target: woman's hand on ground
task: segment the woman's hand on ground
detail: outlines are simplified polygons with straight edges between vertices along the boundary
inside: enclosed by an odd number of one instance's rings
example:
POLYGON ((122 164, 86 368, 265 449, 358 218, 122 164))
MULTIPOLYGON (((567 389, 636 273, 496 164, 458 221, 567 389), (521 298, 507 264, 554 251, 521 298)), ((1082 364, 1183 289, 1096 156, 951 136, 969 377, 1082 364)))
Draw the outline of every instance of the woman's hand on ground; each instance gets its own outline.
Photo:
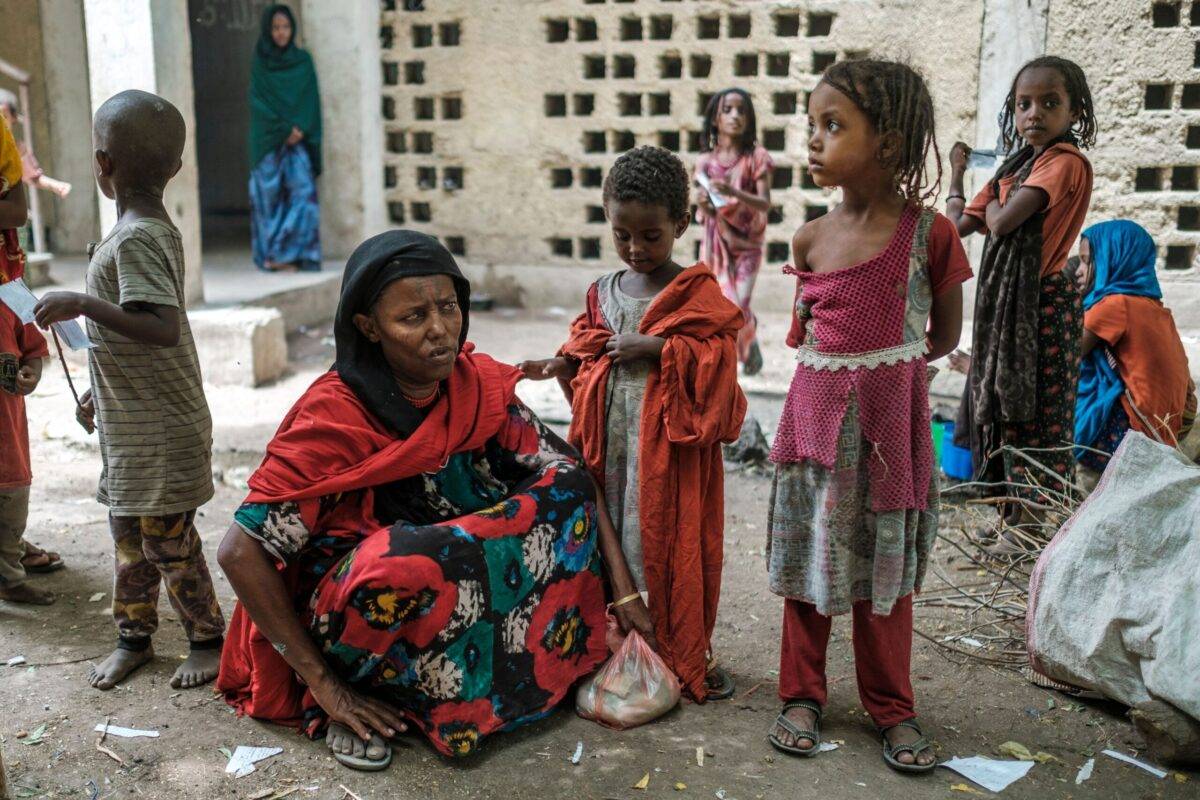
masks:
POLYGON ((615 364, 623 364, 642 359, 658 362, 660 360, 665 341, 663 337, 649 336, 642 334, 619 334, 611 337, 605 345, 607 353, 615 364))
POLYGON ((285 143, 290 146, 297 144, 305 137, 301 130, 294 126, 285 143))
POLYGON ((310 687, 313 697, 333 722, 337 722, 349 728, 364 741, 369 741, 373 730, 383 738, 387 739, 407 730, 407 725, 395 708, 385 702, 362 695, 340 680, 332 677, 310 687))
POLYGON ((949 159, 952 172, 960 173, 965 172, 968 158, 973 149, 961 141, 957 141, 951 149, 949 159))
POLYGON ((572 377, 571 373, 570 364, 566 358, 559 357, 549 359, 522 361, 517 366, 528 380, 568 379, 572 377))
POLYGON ((613 611, 623 631, 628 634, 631 630, 636 630, 653 650, 658 650, 658 644, 650 614, 644 601, 639 595, 639 598, 619 606, 614 607, 613 611))

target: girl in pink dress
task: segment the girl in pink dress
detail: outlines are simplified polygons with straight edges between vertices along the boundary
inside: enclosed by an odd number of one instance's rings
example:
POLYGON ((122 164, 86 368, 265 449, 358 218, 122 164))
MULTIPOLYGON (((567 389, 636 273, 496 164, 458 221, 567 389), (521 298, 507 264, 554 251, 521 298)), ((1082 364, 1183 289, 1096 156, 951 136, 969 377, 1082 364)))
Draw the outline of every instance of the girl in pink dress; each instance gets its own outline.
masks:
POLYGON ((798 296, 789 344, 798 348, 797 365, 772 452, 775 469, 768 524, 769 588, 785 598, 779 693, 785 704, 768 739, 777 748, 792 755, 811 756, 819 752, 821 714, 826 703, 825 656, 832 615, 852 612, 854 649, 860 699, 882 736, 884 761, 901 772, 930 772, 936 764, 932 748, 916 722, 910 672, 913 592, 919 589, 937 527, 938 491, 934 477, 926 363, 950 353, 958 343, 962 318, 961 283, 972 275, 953 223, 923 205, 936 195, 941 174, 931 181, 926 168, 931 151, 936 156, 932 100, 921 77, 904 64, 856 59, 831 66, 809 98, 809 171, 819 186, 842 189, 842 201, 828 214, 803 226, 792 240, 798 296))
POLYGON ((738 359, 748 376, 760 372, 763 360, 756 336, 756 319, 750 308, 751 295, 763 257, 763 250, 770 200, 770 181, 774 165, 767 151, 758 144, 754 107, 749 95, 741 89, 727 89, 713 96, 706 108, 701 138, 702 153, 695 168, 696 184, 693 195, 704 230, 699 260, 712 268, 726 297, 741 308, 746 321, 737 340, 738 359))

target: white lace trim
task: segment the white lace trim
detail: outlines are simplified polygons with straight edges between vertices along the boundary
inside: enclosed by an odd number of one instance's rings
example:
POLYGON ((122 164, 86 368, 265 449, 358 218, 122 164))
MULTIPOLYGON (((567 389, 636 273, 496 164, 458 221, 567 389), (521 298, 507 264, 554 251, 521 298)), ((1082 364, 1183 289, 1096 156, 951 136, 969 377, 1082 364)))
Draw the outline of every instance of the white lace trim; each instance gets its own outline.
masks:
POLYGON ((796 358, 799 363, 814 369, 833 371, 844 369, 869 369, 911 361, 924 356, 927 351, 927 344, 924 338, 895 347, 861 353, 831 354, 818 351, 808 346, 798 347, 796 358))

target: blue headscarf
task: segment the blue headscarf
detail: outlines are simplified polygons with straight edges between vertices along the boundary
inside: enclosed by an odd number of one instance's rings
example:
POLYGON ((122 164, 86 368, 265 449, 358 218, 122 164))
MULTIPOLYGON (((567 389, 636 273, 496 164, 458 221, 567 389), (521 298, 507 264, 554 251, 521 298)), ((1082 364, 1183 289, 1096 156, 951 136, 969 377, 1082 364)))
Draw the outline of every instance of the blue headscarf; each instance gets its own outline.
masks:
MULTIPOLYGON (((1113 295, 1129 295, 1161 299, 1162 295, 1155 268, 1157 249, 1151 235, 1138 224, 1127 220, 1101 222, 1085 230, 1081 235, 1089 241, 1094 277, 1093 286, 1083 301, 1084 311, 1089 310, 1104 298, 1113 295)), ((1110 362, 1106 346, 1098 346, 1082 361, 1077 394, 1075 420, 1075 442, 1077 446, 1090 446, 1096 439, 1125 390, 1124 384, 1110 362)), ((1076 458, 1082 453, 1076 448, 1076 458)))

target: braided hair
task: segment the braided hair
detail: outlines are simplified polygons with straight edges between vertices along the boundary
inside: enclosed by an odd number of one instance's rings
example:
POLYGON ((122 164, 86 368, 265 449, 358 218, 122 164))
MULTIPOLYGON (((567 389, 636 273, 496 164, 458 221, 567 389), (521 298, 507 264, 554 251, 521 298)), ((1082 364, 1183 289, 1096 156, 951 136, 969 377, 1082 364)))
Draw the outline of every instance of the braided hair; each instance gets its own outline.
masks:
POLYGON ((710 152, 715 148, 718 136, 718 118, 723 101, 729 95, 735 95, 741 98, 746 119, 746 125, 738 144, 739 150, 743 153, 751 151, 757 143, 757 130, 756 115, 751 97, 746 91, 739 88, 728 88, 713 95, 706 105, 701 134, 701 152, 710 152))
POLYGON ((1016 129, 1015 110, 1017 82, 1025 71, 1038 68, 1055 69, 1061 76, 1070 101, 1072 111, 1078 113, 1079 117, 1067 134, 1075 145, 1085 149, 1094 145, 1097 131, 1093 100, 1084 72, 1075 62, 1055 56, 1042 56, 1023 65, 1014 78, 1009 93, 1005 100, 1000 122, 1001 133, 1005 149, 1011 151, 1021 139, 1016 129))
POLYGON ((923 78, 911 67, 903 63, 868 59, 838 61, 826 70, 821 80, 846 96, 867 116, 881 138, 892 134, 898 143, 894 153, 885 162, 881 153, 877 155, 885 166, 894 170, 898 190, 908 201, 922 204, 938 194, 942 176, 941 159, 936 140, 933 101, 923 78), (930 182, 929 158, 931 150, 936 170, 936 177, 930 182))
POLYGON ((686 169, 678 157, 668 150, 652 146, 641 146, 622 154, 609 170, 603 184, 603 203, 606 209, 610 202, 636 201, 648 205, 666 207, 671 218, 677 220, 687 215, 689 210, 689 179, 686 169))

